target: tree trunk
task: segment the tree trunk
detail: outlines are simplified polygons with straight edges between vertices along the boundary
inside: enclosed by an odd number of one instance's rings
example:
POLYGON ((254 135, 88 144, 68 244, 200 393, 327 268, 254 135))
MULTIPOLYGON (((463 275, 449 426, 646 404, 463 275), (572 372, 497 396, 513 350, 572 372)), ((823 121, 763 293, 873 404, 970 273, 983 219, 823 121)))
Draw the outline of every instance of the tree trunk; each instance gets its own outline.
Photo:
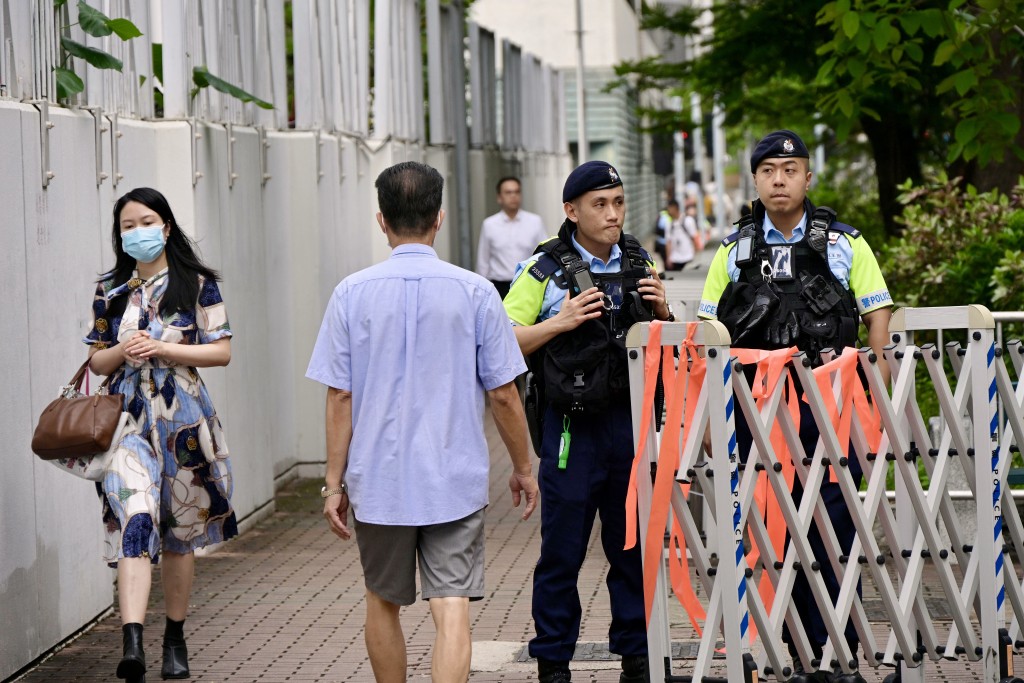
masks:
MULTIPOLYGON (((1019 179, 1024 173, 1024 161, 1010 150, 1006 148, 1003 160, 994 160, 983 166, 975 165, 975 173, 967 178, 978 190, 985 191, 997 188, 1005 194, 1009 194, 1017 184, 1019 179)), ((1014 102, 1008 110, 1024 123, 1024 64, 1017 53, 1011 54, 1003 54, 1001 62, 996 68, 993 75, 1014 92, 1014 102)), ((1019 148, 1024 148, 1024 124, 1018 131, 1014 142, 1019 148)), ((998 49, 1000 43, 1004 38, 995 33, 992 38, 994 49, 998 49)))
POLYGON ((882 109, 883 117, 881 121, 865 116, 861 117, 861 125, 871 144, 876 170, 880 209, 886 234, 894 237, 901 233, 902 227, 895 219, 903 211, 898 199, 897 186, 909 178, 918 184, 922 179, 918 145, 911 120, 905 113, 891 111, 887 112, 882 109))

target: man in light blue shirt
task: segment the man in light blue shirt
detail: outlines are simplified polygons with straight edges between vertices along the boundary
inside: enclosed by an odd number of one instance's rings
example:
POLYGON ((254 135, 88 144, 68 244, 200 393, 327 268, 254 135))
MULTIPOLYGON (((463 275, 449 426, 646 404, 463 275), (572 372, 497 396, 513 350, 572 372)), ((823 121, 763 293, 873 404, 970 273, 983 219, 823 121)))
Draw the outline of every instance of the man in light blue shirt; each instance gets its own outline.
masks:
POLYGON ((351 505, 367 593, 366 644, 377 682, 406 680, 405 644, 398 609, 415 601, 417 555, 423 599, 428 599, 437 632, 432 670, 437 681, 466 681, 469 672, 471 645, 468 602, 483 597, 483 518, 488 499, 489 453, 483 430, 484 394, 489 396, 493 417, 515 467, 508 484, 516 507, 526 495, 525 520, 538 502, 538 486, 531 473, 525 416, 514 379, 527 369, 496 289, 485 278, 440 260, 431 246, 445 216, 441 208, 443 180, 435 168, 407 161, 384 170, 376 180, 380 210, 376 217, 394 252, 389 260, 346 277, 332 293, 306 376, 327 385, 327 458, 324 514, 333 532, 344 540, 351 537, 347 511, 351 505))

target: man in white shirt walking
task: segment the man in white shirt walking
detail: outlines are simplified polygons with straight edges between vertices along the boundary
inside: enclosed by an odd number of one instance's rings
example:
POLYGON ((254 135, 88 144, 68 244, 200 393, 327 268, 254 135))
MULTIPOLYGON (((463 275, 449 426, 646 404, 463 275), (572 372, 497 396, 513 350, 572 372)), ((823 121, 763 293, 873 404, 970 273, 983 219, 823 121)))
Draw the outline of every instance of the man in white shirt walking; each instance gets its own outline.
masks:
POLYGON ((537 246, 549 236, 539 215, 520 209, 522 200, 520 179, 511 176, 501 178, 497 184, 497 201, 502 210, 483 221, 479 240, 476 264, 476 272, 493 283, 503 299, 507 293, 517 264, 533 254, 537 246))
POLYGON ((666 242, 668 247, 668 255, 666 270, 673 271, 680 271, 695 258, 696 251, 702 247, 697 222, 695 200, 688 199, 686 205, 686 214, 678 215, 678 204, 670 227, 666 242))

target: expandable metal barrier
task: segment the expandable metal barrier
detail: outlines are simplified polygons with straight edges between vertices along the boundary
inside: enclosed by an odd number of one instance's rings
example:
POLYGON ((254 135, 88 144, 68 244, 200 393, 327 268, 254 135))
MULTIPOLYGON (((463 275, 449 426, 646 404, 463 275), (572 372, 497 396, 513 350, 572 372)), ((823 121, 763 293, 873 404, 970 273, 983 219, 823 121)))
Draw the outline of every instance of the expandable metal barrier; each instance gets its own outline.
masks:
MULTIPOLYGON (((1017 558, 1024 558, 1024 527, 1005 481, 1012 455, 1024 441, 1024 382, 1015 385, 995 344, 993 317, 983 306, 896 310, 890 325, 891 343, 881 360, 868 348, 824 353, 820 368, 795 348, 769 352, 731 348, 727 329, 717 321, 636 324, 627 337, 636 455, 627 506, 627 547, 642 543, 651 681, 756 681, 759 677, 787 681, 794 670, 780 633, 787 623, 804 668, 853 672, 862 664, 897 667, 887 680, 925 681, 926 660, 967 658, 992 683, 1013 681, 1012 649, 1023 647, 1024 584, 1003 537, 1012 545, 1017 558), (691 674, 673 675, 668 610, 669 583, 701 638, 691 674), (830 637, 818 662, 790 597, 797 571, 802 566, 830 637), (842 553, 819 491, 826 476, 838 483, 857 532, 849 556, 842 553), (950 466, 959 457, 974 496, 977 533, 970 537, 955 514, 948 487, 950 466), (923 363, 941 409, 941 430, 934 444, 915 397, 916 371, 923 363), (953 621, 943 634, 921 592, 924 563, 931 562, 953 621), (812 522, 818 526, 841 589, 833 606, 806 536, 812 522), (872 583, 890 626, 887 642, 877 641, 856 588, 862 578, 872 583), (801 383, 821 436, 813 453, 802 452, 793 377, 801 383), (914 345, 915 331, 966 330, 967 344, 914 345), (658 433, 652 404, 660 365, 665 391, 665 423, 658 433), (745 464, 740 462, 734 424, 745 419, 754 441, 745 464), (848 443, 862 465, 866 489, 861 495, 848 470, 848 443), (690 509, 691 485, 703 492, 703 533, 690 509), (843 633, 851 619, 861 644, 861 660, 854 659, 843 633), (712 657, 720 648, 724 639, 724 676, 712 676, 712 657), (790 496, 792 477, 799 477, 805 492, 798 508, 790 496), (885 490, 889 468, 895 468, 895 513, 885 490), (892 371, 891 396, 878 366, 884 361, 892 371), (724 457, 708 457, 701 442, 709 430, 712 452, 724 457), (750 385, 741 368, 752 363, 758 370, 750 385), (703 603, 691 583, 689 563, 693 563, 703 603), (857 371, 858 365, 868 382, 870 403, 857 371), (1006 420, 1000 425, 996 400, 1001 401, 1006 420), (929 477, 922 485, 919 463, 929 477), (874 536, 877 522, 884 539, 874 536)), ((1018 380, 1024 371, 1024 345, 1014 340, 1006 348, 1018 380)))

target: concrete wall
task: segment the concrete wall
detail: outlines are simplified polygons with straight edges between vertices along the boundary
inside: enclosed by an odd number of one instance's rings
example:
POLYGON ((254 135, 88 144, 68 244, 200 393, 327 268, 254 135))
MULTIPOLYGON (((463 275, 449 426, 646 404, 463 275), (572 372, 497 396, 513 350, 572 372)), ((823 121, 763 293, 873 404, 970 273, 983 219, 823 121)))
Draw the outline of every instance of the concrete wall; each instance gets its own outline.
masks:
MULTIPOLYGON (((112 606, 112 572, 101 562, 100 504, 94 487, 35 458, 29 446, 36 417, 87 355, 80 339, 88 331, 96 275, 113 265, 110 240, 113 200, 135 186, 153 186, 167 195, 178 221, 197 241, 204 258, 224 275, 222 288, 234 334, 231 366, 202 371, 225 427, 235 475, 234 503, 239 519, 252 521, 272 507, 275 479, 297 474, 318 475, 324 459, 323 388, 303 377, 327 300, 337 282, 349 273, 387 257, 390 251, 376 223, 375 176, 384 167, 408 158, 435 164, 453 187, 453 151, 391 141, 382 144, 314 132, 268 132, 265 184, 261 176, 261 144, 256 129, 199 123, 193 161, 191 126, 185 122, 118 121, 117 168, 123 176, 113 188, 110 131, 103 134, 97 150, 92 115, 51 106, 50 169, 56 174, 47 189, 42 187, 40 113, 32 106, 3 99, 0 103, 0 287, 0 319, 6 323, 0 346, 0 374, 7 382, 0 396, 0 437, 5 475, 0 482, 0 680, 36 659, 112 606), (97 184, 96 154, 109 177, 97 184), (203 175, 193 186, 193 167, 203 175)), ((570 163, 566 157, 549 155, 523 161, 524 185, 550 203, 552 177, 564 177, 570 163)), ((445 193, 449 217, 436 245, 442 258, 453 260, 457 245, 454 195, 445 193)), ((497 150, 475 153, 475 161, 494 174, 505 164, 497 150)))

